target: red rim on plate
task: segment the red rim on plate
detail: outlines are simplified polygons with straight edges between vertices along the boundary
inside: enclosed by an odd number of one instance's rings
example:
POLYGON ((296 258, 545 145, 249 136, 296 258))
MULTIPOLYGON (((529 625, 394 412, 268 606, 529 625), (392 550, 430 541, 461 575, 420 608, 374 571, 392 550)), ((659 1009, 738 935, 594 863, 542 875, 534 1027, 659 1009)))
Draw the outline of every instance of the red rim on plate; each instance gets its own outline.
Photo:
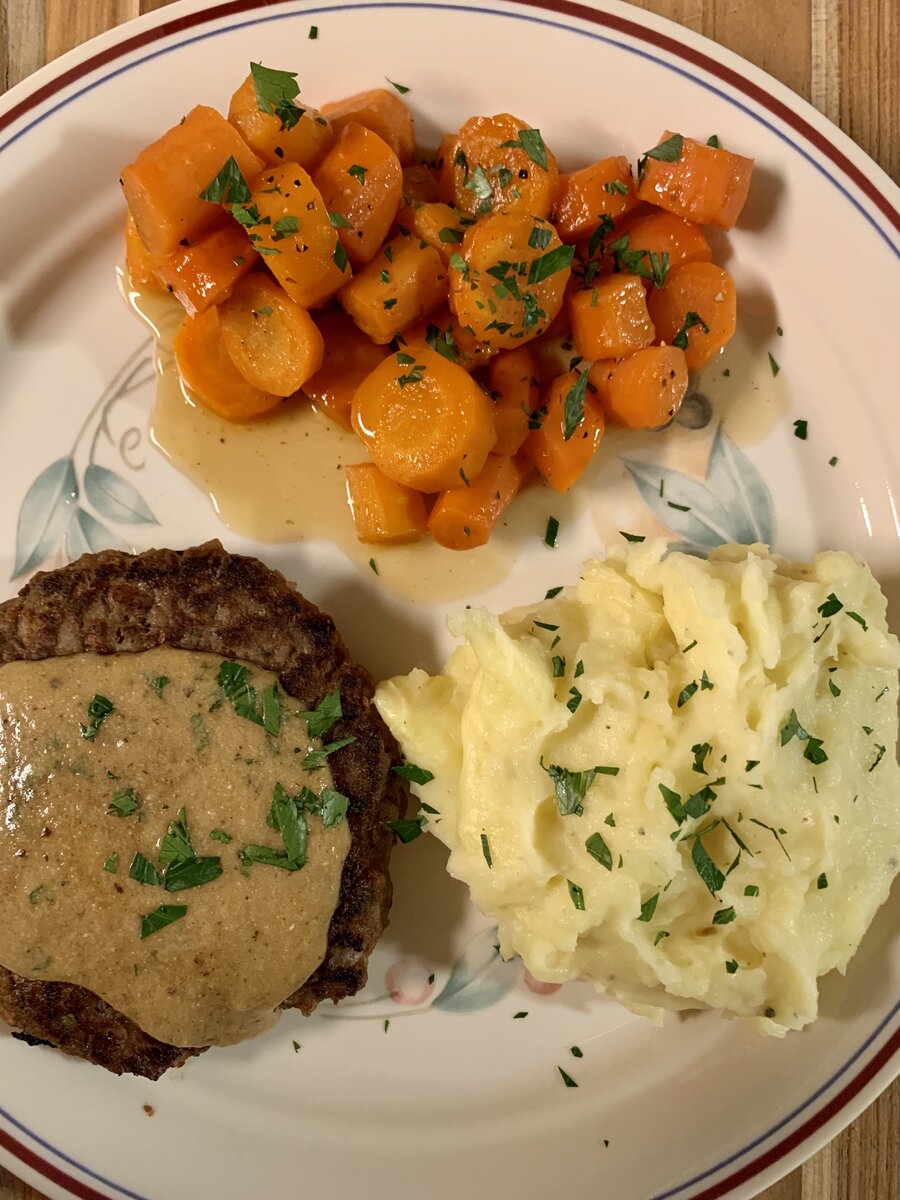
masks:
MULTIPOLYGON (((742 95, 789 127, 824 158, 867 199, 893 229, 900 234, 900 208, 865 172, 808 120, 757 83, 678 38, 611 12, 601 12, 571 0, 503 0, 504 4, 570 17, 642 42, 705 73, 742 95)), ((900 1054, 900 1026, 847 1084, 803 1123, 720 1180, 704 1188, 703 1181, 736 1163, 777 1133, 772 1129, 727 1161, 658 1196, 653 1200, 721 1200, 782 1163, 831 1121, 844 1115, 844 1125, 854 1116, 853 1100, 900 1054)), ((251 11, 282 6, 286 0, 231 0, 169 19, 121 39, 40 84, 0 114, 0 134, 71 85, 126 56, 170 36, 251 11)), ((108 1200, 109 1192, 101 1192, 62 1169, 0 1128, 0 1147, 31 1172, 81 1200, 108 1200)), ((845 1073, 897 1014, 900 1004, 881 1027, 829 1083, 780 1124, 783 1129, 845 1073)), ((35 1138, 42 1147, 69 1165, 92 1175, 86 1168, 35 1138)), ((120 1195, 141 1199, 136 1194, 96 1175, 97 1181, 120 1195)), ((316 13, 352 6, 341 4, 302 9, 316 13)), ((0 145, 0 151, 17 140, 32 126, 28 125, 0 145)), ((400 7, 389 0, 362 7, 400 7)), ((422 7, 471 7, 423 2, 422 7)), ((886 238, 899 258, 900 249, 886 238)), ((421 7, 414 2, 402 7, 421 7)))

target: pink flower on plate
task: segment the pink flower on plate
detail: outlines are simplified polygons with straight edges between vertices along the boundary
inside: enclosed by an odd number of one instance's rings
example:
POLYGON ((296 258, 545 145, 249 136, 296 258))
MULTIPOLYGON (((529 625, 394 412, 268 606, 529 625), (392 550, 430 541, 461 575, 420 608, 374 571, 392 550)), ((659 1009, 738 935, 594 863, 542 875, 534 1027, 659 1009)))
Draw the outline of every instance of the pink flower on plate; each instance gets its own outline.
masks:
POLYGON ((393 1002, 399 1005, 414 1007, 421 1005, 430 999, 435 989, 433 973, 429 965, 418 959, 405 958, 397 961, 385 973, 385 985, 393 1002))
POLYGON ((562 986, 561 984, 547 983, 535 979, 527 968, 523 968, 523 980, 528 989, 537 995, 546 996, 551 995, 558 991, 562 986))

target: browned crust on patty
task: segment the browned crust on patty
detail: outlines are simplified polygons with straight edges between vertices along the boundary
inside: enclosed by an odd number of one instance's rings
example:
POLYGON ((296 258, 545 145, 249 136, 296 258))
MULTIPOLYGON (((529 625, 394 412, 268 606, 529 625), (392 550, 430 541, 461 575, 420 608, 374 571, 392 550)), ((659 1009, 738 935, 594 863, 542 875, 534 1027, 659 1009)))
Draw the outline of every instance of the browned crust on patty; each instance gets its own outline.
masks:
MULTIPOLYGON (((0 664, 82 653, 134 653, 165 645, 247 661, 276 674, 283 689, 305 710, 312 710, 330 692, 340 687, 343 716, 329 733, 336 739, 353 736, 355 741, 329 758, 335 787, 350 798, 347 818, 353 835, 324 961, 305 984, 283 1004, 309 1014, 323 999, 335 1002, 358 991, 366 982, 368 957, 387 924, 392 892, 388 866, 393 837, 384 824, 405 812, 407 785, 389 769, 401 760, 398 747, 374 707, 372 678, 352 661, 330 617, 301 596, 281 575, 252 558, 228 554, 217 541, 184 551, 152 550, 136 556, 114 550, 86 556, 64 568, 35 576, 17 597, 0 605, 0 664)), ((158 1042, 98 997, 77 985, 23 979, 0 967, 0 1014, 26 1041, 47 1043, 118 1073, 131 1073, 155 1079, 205 1048, 183 1049, 158 1042)))

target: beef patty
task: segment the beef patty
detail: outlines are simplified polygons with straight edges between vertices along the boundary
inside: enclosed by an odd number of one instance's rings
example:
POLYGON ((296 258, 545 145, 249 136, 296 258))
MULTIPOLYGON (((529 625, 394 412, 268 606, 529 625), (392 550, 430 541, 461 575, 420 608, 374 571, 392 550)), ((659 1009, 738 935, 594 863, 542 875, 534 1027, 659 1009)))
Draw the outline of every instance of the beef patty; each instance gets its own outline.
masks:
MULTIPOLYGON (((390 769, 401 760, 398 747, 372 704, 373 684, 368 672, 351 661, 331 619, 297 592, 282 576, 255 559, 228 554, 217 541, 186 551, 152 550, 136 556, 112 551, 86 556, 64 568, 35 576, 17 597, 0 605, 0 664, 84 653, 135 653, 163 645, 243 660, 277 674, 280 686, 306 710, 312 710, 335 688, 340 689, 343 715, 329 736, 356 739, 329 760, 335 787, 350 799, 347 816, 352 836, 323 962, 300 989, 281 1005, 310 1014, 322 1000, 338 1001, 357 992, 366 982, 368 957, 387 924, 392 895, 389 868, 392 836, 384 824, 404 813, 408 794, 405 782, 390 769)), ((130 1073, 154 1079, 206 1048, 178 1048, 158 1041, 94 994, 74 984, 22 978, 0 966, 0 1014, 20 1038, 32 1044, 48 1044, 119 1074, 130 1073)))

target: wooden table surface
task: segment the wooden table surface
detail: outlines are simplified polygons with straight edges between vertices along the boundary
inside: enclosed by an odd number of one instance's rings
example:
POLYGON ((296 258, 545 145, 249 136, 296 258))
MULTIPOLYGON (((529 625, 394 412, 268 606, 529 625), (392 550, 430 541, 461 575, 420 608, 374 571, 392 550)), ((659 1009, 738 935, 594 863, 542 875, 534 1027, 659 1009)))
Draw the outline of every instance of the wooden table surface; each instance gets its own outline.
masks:
MULTIPOLYGON (((853 138, 896 180, 900 182, 900 0, 634 0, 637 6, 671 18, 729 47, 764 69, 809 100, 853 138)), ((762 1200, 900 1200, 900 1080, 855 1123, 803 1167, 764 1193, 762 1200)), ((48 61, 98 33, 142 13, 162 7, 169 0, 0 0, 0 87, 8 88, 48 61)), ((0 1168, 0 1200, 41 1200, 40 1195, 0 1168)))

